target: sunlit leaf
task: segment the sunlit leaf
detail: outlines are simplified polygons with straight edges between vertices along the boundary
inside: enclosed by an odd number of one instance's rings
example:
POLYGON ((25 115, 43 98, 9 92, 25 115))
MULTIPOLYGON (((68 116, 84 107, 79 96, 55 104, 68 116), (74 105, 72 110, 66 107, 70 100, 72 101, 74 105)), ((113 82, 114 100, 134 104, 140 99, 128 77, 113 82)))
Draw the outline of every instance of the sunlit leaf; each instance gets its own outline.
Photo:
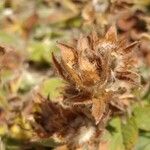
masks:
POLYGON ((29 60, 36 62, 43 62, 43 61, 48 63, 51 62, 51 52, 57 50, 56 45, 55 47, 55 42, 53 41, 54 42, 50 42, 49 40, 47 41, 41 42, 35 41, 31 42, 28 48, 29 56, 29 60))
POLYGON ((128 119, 126 124, 123 124, 122 127, 123 140, 126 150, 130 150, 134 148, 136 143, 137 143, 138 137, 138 128, 136 124, 135 118, 133 117, 132 117, 128 119))
POLYGON ((109 145, 111 145, 110 150, 125 150, 123 142, 123 138, 121 128, 121 122, 120 118, 117 117, 117 118, 112 119, 109 124, 110 124, 110 125, 114 130, 114 132, 112 132, 111 144, 109 145))
POLYGON ((149 134, 145 134, 143 135, 142 133, 142 136, 140 136, 136 146, 135 149, 136 150, 149 150, 150 148, 150 132, 149 134))
POLYGON ((150 131, 150 105, 143 107, 139 107, 135 108, 134 113, 138 128, 146 131, 150 131))
POLYGON ((63 84, 62 80, 59 78, 50 78, 52 79, 45 80, 42 85, 41 90, 42 94, 45 94, 43 95, 48 96, 49 94, 50 98, 52 98, 53 99, 60 96, 60 89, 63 84))

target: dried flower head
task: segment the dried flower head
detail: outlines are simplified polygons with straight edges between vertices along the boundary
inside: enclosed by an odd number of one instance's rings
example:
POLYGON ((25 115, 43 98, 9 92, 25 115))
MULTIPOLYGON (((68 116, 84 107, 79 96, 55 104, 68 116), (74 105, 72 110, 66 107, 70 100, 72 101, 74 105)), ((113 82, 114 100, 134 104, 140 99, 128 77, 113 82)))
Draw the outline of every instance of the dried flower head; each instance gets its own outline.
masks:
POLYGON ((79 145, 85 143, 89 141, 97 142, 95 137, 98 137, 105 126, 111 112, 116 108, 123 112, 128 105, 127 99, 133 98, 131 91, 140 84, 140 77, 137 72, 136 66, 137 62, 134 51, 133 51, 135 46, 137 42, 127 45, 125 39, 118 39, 117 36, 116 29, 113 25, 108 31, 104 37, 100 37, 94 32, 90 35, 85 37, 81 36, 74 45, 77 46, 71 46, 61 43, 57 43, 61 51, 61 57, 59 60, 53 54, 52 57, 53 61, 56 68, 61 77, 66 81, 66 85, 63 90, 63 98, 62 105, 58 103, 53 103, 47 100, 38 104, 41 109, 40 113, 35 113, 35 120, 40 127, 38 133, 44 133, 44 135, 49 136, 56 134, 56 135, 60 135, 66 139, 72 137, 70 141, 65 141, 68 143, 72 142, 71 145, 79 145), (82 137, 86 136, 81 134, 82 128, 90 132, 88 139, 84 141, 82 137))
POLYGON ((53 60, 56 67, 59 73, 68 83, 64 91, 64 101, 70 105, 84 105, 82 104, 92 105, 91 112, 95 120, 97 125, 102 117, 108 104, 117 99, 121 96, 130 94, 132 86, 133 88, 140 83, 140 76, 136 73, 136 69, 135 65, 137 61, 134 55, 133 49, 137 42, 127 45, 124 39, 118 40, 115 27, 111 27, 106 34, 104 38, 99 38, 96 33, 92 33, 92 35, 85 37, 80 37, 77 42, 76 47, 72 47, 65 44, 59 43, 59 48, 61 49, 62 57, 59 62, 53 55, 53 60))

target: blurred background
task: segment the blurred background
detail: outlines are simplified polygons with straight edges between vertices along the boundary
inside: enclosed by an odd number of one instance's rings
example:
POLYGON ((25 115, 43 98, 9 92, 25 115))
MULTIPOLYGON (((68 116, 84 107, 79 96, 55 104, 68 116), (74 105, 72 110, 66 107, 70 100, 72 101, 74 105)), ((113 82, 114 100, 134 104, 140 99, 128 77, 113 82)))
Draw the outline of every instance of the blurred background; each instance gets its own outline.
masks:
MULTIPOLYGON (((63 81, 58 77, 57 77, 52 64, 51 54, 53 51, 55 55, 59 55, 59 50, 57 46, 57 41, 72 43, 81 35, 90 33, 94 30, 100 34, 98 35, 103 35, 110 26, 115 24, 118 32, 118 36, 127 38, 129 43, 140 40, 138 53, 140 64, 139 70, 142 76, 142 89, 140 93, 134 93, 137 97, 139 105, 136 104, 132 107, 137 124, 137 131, 130 131, 125 138, 131 138, 128 145, 132 145, 132 141, 136 143, 135 150, 150 150, 150 0, 0 0, 0 81, 0 150, 9 149, 7 150, 37 149, 50 149, 58 144, 51 140, 45 141, 33 139, 34 133, 26 118, 30 118, 29 112, 34 109, 31 102, 35 92, 39 92, 46 97, 50 97, 51 100, 61 99, 61 95, 58 89, 63 85, 63 81), (131 132, 134 137, 129 135, 131 132), (29 142, 31 138, 33 141, 29 142)), ((124 144, 122 134, 120 127, 120 120, 115 118, 111 123, 112 126, 117 129, 117 131, 105 138, 111 137, 112 150, 125 150, 122 146, 124 144)), ((130 150, 130 148, 125 149, 130 150)))

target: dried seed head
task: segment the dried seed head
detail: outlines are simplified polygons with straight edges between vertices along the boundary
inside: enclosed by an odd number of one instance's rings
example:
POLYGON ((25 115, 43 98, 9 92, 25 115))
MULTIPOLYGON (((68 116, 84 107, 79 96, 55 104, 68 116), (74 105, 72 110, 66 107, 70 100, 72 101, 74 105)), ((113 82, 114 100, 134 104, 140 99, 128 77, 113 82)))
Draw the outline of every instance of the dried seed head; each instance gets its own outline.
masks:
MULTIPOLYGON (((125 40, 118 40, 115 27, 114 26, 109 29, 104 38, 100 37, 95 33, 85 37, 80 37, 77 42, 76 46, 69 46, 65 44, 59 43, 59 47, 61 50, 61 58, 59 59, 52 55, 53 62, 58 72, 61 76, 66 82, 63 92, 63 105, 53 103, 49 101, 45 101, 40 103, 41 111, 34 114, 35 120, 40 127, 37 134, 44 133, 39 135, 51 136, 55 134, 64 138, 67 145, 72 146, 78 147, 78 146, 93 140, 93 144, 95 142, 96 136, 100 136, 102 130, 105 126, 110 115, 110 112, 116 110, 124 111, 125 106, 128 106, 127 98, 133 98, 131 92, 132 88, 137 87, 140 83, 140 77, 136 71, 135 62, 135 55, 133 50, 135 45, 135 43, 127 46, 125 40), (82 134, 82 129, 88 133, 82 134), (87 136, 87 138, 83 137, 87 136)), ((70 147, 73 149, 75 147, 70 147)))
MULTIPOLYGON (((136 61, 133 50, 136 44, 134 43, 130 45, 126 45, 126 41, 118 39, 115 26, 112 26, 106 33, 104 38, 99 38, 97 34, 93 33, 92 35, 85 37, 81 37, 77 42, 77 47, 72 47, 65 44, 59 44, 59 48, 60 48, 62 52, 62 56, 63 64, 54 57, 53 56, 53 61, 60 75, 63 75, 63 78, 69 83, 64 90, 64 101, 71 104, 78 104, 80 98, 80 104, 84 104, 88 101, 92 101, 93 105, 97 105, 92 107, 92 114, 96 121, 96 123, 99 123, 100 119, 105 111, 105 107, 109 101, 113 100, 113 96, 112 92, 117 93, 119 88, 126 88, 133 87, 136 85, 140 84, 140 76, 136 73, 136 69, 134 64, 136 61), (118 84, 119 82, 123 82, 130 85, 129 87, 120 87, 124 84, 118 84), (102 97, 100 93, 105 93, 102 97), (99 108, 102 107, 102 109, 99 108)), ((127 91, 131 91, 128 88, 127 91)))

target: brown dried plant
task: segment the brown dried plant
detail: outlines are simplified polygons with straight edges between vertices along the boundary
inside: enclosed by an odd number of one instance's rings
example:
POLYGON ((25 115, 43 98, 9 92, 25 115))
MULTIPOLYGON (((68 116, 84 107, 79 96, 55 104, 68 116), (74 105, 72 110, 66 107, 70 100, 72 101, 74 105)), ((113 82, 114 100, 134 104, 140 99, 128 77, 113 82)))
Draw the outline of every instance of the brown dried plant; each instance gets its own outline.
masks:
POLYGON ((46 100, 42 101, 38 104, 40 111, 36 111, 34 114, 35 121, 37 124, 37 133, 42 137, 47 137, 56 135, 72 149, 83 146, 88 145, 90 149, 98 145, 100 141, 100 137, 109 118, 110 114, 114 114, 116 111, 121 112, 125 112, 131 102, 130 100, 134 98, 132 90, 140 85, 140 77, 137 71, 137 59, 135 55, 135 49, 137 42, 127 45, 125 39, 118 39, 117 36, 116 29, 113 25, 106 33, 105 37, 100 37, 94 32, 88 36, 82 36, 71 46, 67 45, 63 43, 58 43, 58 47, 60 48, 61 52, 61 58, 56 58, 53 53, 52 58, 53 62, 60 76, 65 80, 66 84, 62 92, 63 96, 63 100, 59 103, 54 103, 50 101, 46 100))
POLYGON ((120 30, 120 33, 128 38, 128 39, 133 41, 140 40, 140 49, 141 55, 143 58, 143 62, 148 66, 150 65, 150 61, 149 59, 150 55, 150 51, 149 44, 150 44, 149 31, 150 17, 145 13, 141 11, 139 11, 125 10, 117 21, 117 25, 119 30, 120 30))
POLYGON ((0 47, 0 66, 1 70, 7 69, 10 70, 16 70, 21 67, 23 60, 23 58, 20 52, 15 49, 11 47, 9 47, 3 44, 1 44, 0 47))

